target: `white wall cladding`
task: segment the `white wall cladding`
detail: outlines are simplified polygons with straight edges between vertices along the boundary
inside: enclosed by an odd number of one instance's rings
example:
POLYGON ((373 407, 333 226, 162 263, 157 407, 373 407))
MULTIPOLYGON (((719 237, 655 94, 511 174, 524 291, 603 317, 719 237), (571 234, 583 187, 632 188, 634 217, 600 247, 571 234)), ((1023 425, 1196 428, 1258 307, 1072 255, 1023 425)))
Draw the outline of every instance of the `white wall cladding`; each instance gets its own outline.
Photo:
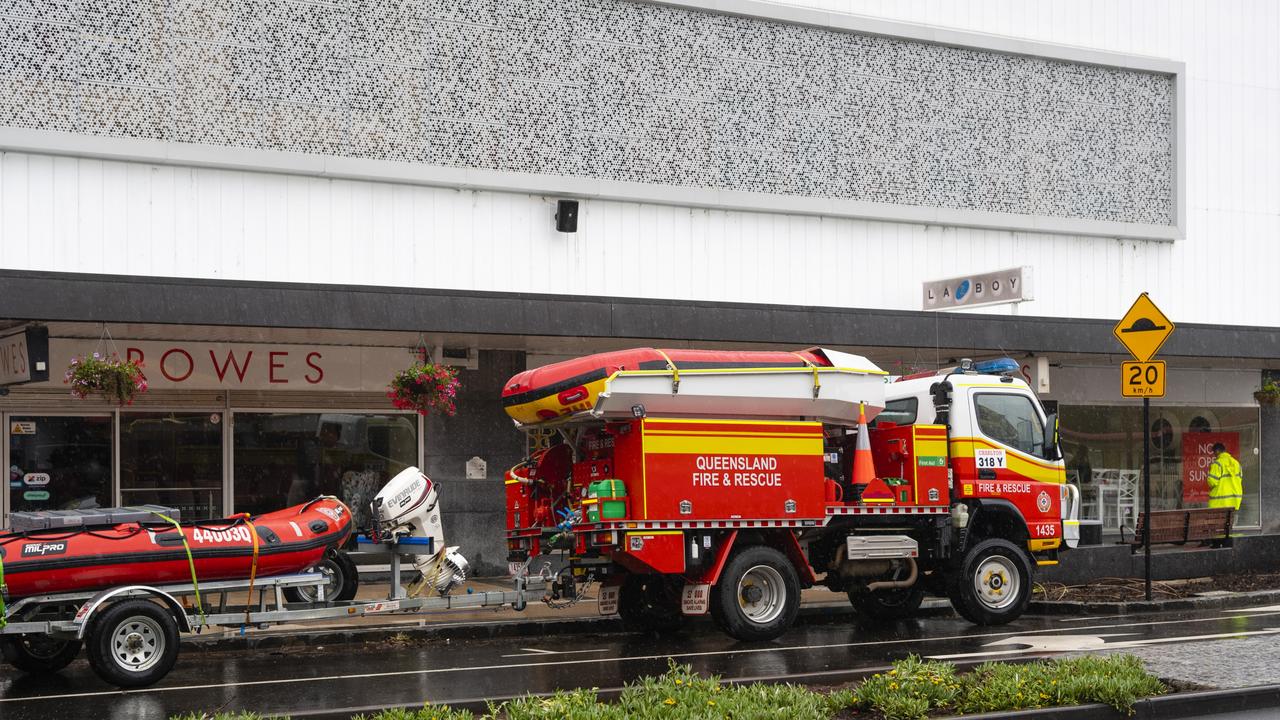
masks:
POLYGON ((1181 60, 1187 62, 1187 239, 1165 243, 593 201, 584 202, 579 234, 558 235, 552 229, 554 198, 10 153, 0 156, 0 266, 18 269, 611 295, 905 309, 919 309, 920 281, 1019 265, 1034 267, 1036 300, 1019 308, 1022 315, 1115 318, 1145 289, 1175 321, 1280 326, 1280 306, 1273 302, 1276 248, 1280 238, 1280 34, 1280 3, 1263 0, 1089 0, 932 0, 908 3, 842 0, 825 5, 831 9, 1181 60))
POLYGON ((1066 237, 801 216, 771 215, 601 201, 584 202, 577 234, 554 232, 555 199, 523 195, 14 153, 0 154, 0 265, 11 268, 166 276, 428 287, 841 306, 918 309, 921 280, 998 266, 1029 264, 1036 268, 1036 301, 1023 312, 1069 316, 1107 316, 1138 287, 1160 288, 1176 244, 1066 237))
POLYGON ((71 132, 685 187, 1148 225, 1175 226, 1175 101, 1173 76, 824 29, 624 0, 425 0, 320 2, 213 0, 140 3, 126 0, 13 1, 0 17, 0 125, 71 132))

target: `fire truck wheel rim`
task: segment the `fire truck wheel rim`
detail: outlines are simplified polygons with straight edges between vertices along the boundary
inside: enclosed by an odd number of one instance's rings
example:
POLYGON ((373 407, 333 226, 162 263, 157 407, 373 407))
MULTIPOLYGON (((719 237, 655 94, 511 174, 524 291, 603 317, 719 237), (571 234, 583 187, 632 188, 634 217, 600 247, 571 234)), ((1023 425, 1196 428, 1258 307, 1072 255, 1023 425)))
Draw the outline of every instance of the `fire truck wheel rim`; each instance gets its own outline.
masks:
POLYGON ((118 625, 112 636, 111 643, 114 658, 121 668, 135 672, 145 671, 158 662, 163 655, 166 641, 163 629, 153 619, 137 615, 118 625))
POLYGON ((973 579, 976 595, 983 604, 993 609, 1003 609, 1017 602, 1020 590, 1018 570, 1010 559, 998 555, 985 558, 976 569, 973 579))
POLYGON ((738 597, 743 614, 753 623, 766 624, 776 620, 784 610, 786 594, 785 584, 781 574, 777 569, 767 565, 756 565, 745 572, 738 584, 738 597), (748 601, 748 595, 758 595, 758 600, 748 601), (758 592, 749 592, 753 589, 758 592))

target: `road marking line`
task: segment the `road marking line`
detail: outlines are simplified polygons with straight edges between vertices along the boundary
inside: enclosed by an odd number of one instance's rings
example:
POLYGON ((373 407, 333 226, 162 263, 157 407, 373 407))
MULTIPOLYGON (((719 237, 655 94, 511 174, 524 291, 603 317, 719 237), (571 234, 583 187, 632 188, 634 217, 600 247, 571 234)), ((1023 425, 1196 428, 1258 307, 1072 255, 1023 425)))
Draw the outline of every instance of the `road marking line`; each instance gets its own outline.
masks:
MULTIPOLYGON (((0 704, 33 701, 88 697, 112 696, 281 684, 295 684, 389 677, 418 676, 476 671, 576 665, 606 661, 628 662, 729 655, 737 655, 890 645, 904 645, 952 640, 968 640, 1061 632, 1065 629, 1050 628, 1041 630, 1029 630, 923 638, 846 643, 836 643, 782 647, 742 648, 690 653, 670 653, 640 656, 584 659, 427 669, 280 679, 147 688, 136 690, 120 690, 74 693, 17 698, 0 698, 0 704)), ((1073 631, 1222 621, 1222 617, 1216 615, 1212 617, 1141 622, 1068 628, 1073 631)), ((1275 613, 1259 613, 1258 616, 1271 616, 1275 613)), ((1253 615, 1237 615, 1236 617, 1253 617, 1253 615)))
POLYGON ((503 658, 536 656, 596 653, 608 652, 608 649, 596 649, 563 651, 555 651, 532 648, 520 648, 528 652, 513 654, 506 654, 499 656, 503 658))
MULTIPOLYGON (((986 648, 1019 642, 1028 646, 1017 649, 941 655, 929 655, 928 658, 934 660, 953 660, 953 659, 1049 652, 1081 652, 1101 650, 1133 648, 1176 642, 1190 642, 1244 637, 1245 636, 1280 634, 1280 629, 1267 629, 1254 631, 1239 631, 1227 633, 1133 640, 1110 643, 1093 644, 1077 648, 1065 647, 1053 647, 1052 643, 1045 644, 1029 642, 1027 638, 1017 637, 1004 641, 988 644, 986 648)), ((1113 634, 1119 637, 1133 633, 1113 634)))

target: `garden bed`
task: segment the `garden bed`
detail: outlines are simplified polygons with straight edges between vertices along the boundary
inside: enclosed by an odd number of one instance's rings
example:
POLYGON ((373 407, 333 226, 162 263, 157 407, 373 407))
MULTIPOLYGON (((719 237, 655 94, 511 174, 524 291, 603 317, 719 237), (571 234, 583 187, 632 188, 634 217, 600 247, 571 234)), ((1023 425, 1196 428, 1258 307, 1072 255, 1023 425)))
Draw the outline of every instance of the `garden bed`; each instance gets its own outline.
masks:
MULTIPOLYGON (((1032 600, 1057 601, 1092 603, 1140 601, 1145 599, 1145 581, 1141 578, 1100 578, 1083 585, 1070 585, 1048 582, 1035 584, 1032 600)), ((1217 576, 1152 582, 1152 600, 1182 599, 1212 592, 1247 592, 1280 589, 1280 573, 1260 573, 1256 574, 1229 574, 1217 576)))

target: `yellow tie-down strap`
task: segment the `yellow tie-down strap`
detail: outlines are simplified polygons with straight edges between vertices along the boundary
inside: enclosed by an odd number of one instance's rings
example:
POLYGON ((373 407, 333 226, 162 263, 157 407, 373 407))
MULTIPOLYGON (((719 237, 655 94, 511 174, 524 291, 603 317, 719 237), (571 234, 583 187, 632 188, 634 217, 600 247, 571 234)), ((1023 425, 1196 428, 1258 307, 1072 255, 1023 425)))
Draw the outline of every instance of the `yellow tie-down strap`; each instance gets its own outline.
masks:
POLYGON ((672 384, 672 394, 678 394, 680 382, 679 371, 677 367, 667 354, 663 350, 655 349, 656 352, 661 355, 666 362, 673 375, 672 384))
POLYGON ((821 385, 818 367, 805 357, 797 353, 791 353, 800 359, 804 364, 812 370, 813 378, 813 399, 819 398, 821 385))
POLYGON ((245 513, 243 517, 245 524, 247 525, 253 541, 253 550, 245 614, 245 625, 249 624, 250 620, 250 611, 254 605, 253 596, 254 586, 258 564, 259 554, 259 539, 249 513, 245 513))
POLYGON ((179 522, 159 512, 151 511, 152 514, 169 523, 176 529, 183 544, 189 564, 197 609, 201 622, 201 626, 208 625, 207 619, 201 599, 193 555, 183 529, 179 522))

